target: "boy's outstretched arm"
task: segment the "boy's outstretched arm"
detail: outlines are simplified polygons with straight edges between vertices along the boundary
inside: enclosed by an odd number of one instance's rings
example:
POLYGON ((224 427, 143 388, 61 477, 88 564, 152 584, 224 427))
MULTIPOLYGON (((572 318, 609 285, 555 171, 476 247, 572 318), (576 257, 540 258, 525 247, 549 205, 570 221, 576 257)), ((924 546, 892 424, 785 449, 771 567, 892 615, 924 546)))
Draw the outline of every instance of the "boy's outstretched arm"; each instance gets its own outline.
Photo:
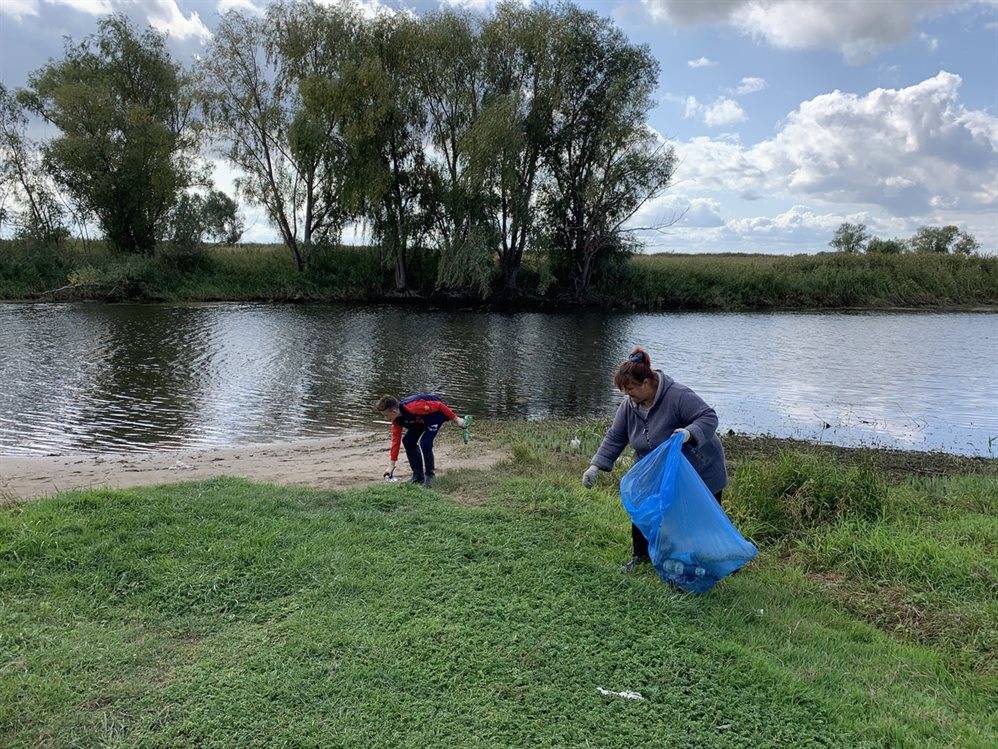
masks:
POLYGON ((400 451, 401 439, 403 430, 401 425, 392 422, 390 456, 390 460, 393 468, 397 461, 400 451))

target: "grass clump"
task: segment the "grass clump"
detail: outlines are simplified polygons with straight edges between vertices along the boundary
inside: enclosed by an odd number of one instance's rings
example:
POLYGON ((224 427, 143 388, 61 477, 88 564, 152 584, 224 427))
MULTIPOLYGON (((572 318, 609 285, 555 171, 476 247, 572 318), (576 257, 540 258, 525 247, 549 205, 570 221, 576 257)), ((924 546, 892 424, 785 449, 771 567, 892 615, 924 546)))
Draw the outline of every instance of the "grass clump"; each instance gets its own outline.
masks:
POLYGON ((874 520, 882 514, 887 496, 887 484, 877 473, 864 467, 844 465, 832 458, 795 452, 783 452, 772 459, 751 461, 740 464, 733 484, 726 492, 725 504, 747 534, 758 540, 784 539, 800 535, 812 529, 846 519, 874 520))

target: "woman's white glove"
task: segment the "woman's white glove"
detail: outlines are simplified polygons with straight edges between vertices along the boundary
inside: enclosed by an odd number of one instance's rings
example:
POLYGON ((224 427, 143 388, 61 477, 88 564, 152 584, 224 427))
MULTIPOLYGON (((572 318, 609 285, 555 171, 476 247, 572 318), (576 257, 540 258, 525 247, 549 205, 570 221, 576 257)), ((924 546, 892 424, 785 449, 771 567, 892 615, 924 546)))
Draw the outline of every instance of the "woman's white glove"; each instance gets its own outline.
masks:
POLYGON ((591 488, 595 485, 599 472, 599 468, 592 464, 584 473, 582 477, 582 484, 586 489, 591 488))
POLYGON ((456 425, 460 428, 464 428, 466 425, 466 420, 462 417, 458 416, 455 420, 456 425))
POLYGON ((684 444, 690 441, 691 437, 691 433, 688 429, 684 428, 676 429, 674 433, 678 433, 682 435, 681 441, 684 444))

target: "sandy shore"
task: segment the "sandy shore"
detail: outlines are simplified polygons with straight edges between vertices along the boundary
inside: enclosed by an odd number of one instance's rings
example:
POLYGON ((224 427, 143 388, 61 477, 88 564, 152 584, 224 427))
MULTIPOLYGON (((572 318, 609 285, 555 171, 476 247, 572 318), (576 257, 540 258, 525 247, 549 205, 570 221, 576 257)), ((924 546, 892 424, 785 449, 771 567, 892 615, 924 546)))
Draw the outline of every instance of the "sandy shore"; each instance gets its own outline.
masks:
MULTIPOLYGON (((0 456, 0 503, 35 498, 66 489, 105 487, 120 488, 168 483, 225 475, 281 484, 304 485, 319 488, 336 488, 380 482, 388 461, 386 435, 371 433, 284 443, 256 444, 238 447, 208 448, 127 454, 64 454, 43 456, 0 456)), ((469 445, 442 440, 435 448, 438 476, 453 468, 482 468, 494 465, 502 456, 473 442, 469 445)), ((397 477, 409 478, 404 453, 400 458, 397 477)))

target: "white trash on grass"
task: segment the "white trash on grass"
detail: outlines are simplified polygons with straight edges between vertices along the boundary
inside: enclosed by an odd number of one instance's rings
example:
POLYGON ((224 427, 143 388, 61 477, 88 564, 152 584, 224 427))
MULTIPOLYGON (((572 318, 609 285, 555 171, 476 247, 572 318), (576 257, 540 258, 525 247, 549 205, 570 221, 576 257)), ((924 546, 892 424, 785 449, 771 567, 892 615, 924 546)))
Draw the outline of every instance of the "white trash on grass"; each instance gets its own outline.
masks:
POLYGON ((646 700, 640 693, 631 691, 621 691, 621 692, 604 689, 603 687, 597 687, 597 691, 602 695, 606 696, 610 696, 633 700, 646 700))

